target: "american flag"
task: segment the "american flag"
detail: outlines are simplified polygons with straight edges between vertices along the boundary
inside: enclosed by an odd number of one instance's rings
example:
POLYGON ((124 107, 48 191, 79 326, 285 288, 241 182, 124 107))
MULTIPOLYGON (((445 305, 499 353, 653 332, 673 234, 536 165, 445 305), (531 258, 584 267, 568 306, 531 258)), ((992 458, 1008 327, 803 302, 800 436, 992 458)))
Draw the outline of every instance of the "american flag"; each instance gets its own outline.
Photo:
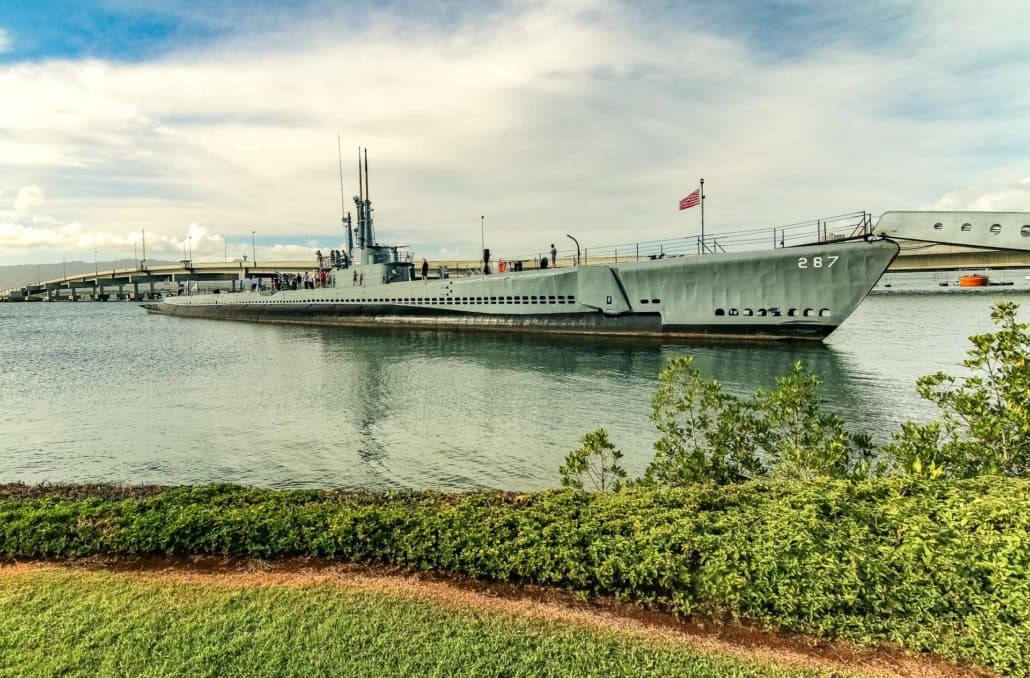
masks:
POLYGON ((679 209, 682 210, 699 205, 701 198, 700 189, 698 189, 679 201, 679 209))

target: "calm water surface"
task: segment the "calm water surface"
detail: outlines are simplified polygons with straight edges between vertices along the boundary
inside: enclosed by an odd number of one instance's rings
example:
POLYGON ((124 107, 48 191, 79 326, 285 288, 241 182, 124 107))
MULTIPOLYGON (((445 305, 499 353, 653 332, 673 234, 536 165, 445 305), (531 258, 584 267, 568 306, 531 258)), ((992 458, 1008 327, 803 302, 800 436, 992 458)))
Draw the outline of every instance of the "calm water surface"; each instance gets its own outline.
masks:
POLYGON ((770 385, 798 359, 820 375, 828 405, 856 427, 885 436, 907 418, 925 419, 935 412, 913 392, 916 378, 941 369, 958 375, 970 334, 990 330, 989 307, 1003 297, 1030 307, 1027 291, 992 289, 950 294, 883 294, 870 296, 825 345, 663 345, 420 332, 381 333, 170 318, 150 315, 131 303, 1 304, 0 322, 0 482, 98 482, 183 484, 222 481, 277 487, 538 489, 558 485, 557 469, 583 433, 604 425, 623 452, 629 473, 640 474, 649 462, 655 434, 648 417, 660 367, 670 356, 693 354, 699 367, 740 396, 770 385))

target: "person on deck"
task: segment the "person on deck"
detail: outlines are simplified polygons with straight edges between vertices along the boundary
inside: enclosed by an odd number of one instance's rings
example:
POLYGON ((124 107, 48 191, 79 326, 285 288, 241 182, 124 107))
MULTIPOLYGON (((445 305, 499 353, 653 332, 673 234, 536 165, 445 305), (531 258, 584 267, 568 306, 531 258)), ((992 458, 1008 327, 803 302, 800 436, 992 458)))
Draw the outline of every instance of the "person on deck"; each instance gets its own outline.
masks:
POLYGON ((423 280, 427 280, 429 268, 429 264, 426 258, 423 258, 421 265, 421 276, 423 280))
POLYGON ((552 268, 556 267, 556 261, 557 251, 555 245, 552 243, 550 246, 550 250, 551 266, 552 268))

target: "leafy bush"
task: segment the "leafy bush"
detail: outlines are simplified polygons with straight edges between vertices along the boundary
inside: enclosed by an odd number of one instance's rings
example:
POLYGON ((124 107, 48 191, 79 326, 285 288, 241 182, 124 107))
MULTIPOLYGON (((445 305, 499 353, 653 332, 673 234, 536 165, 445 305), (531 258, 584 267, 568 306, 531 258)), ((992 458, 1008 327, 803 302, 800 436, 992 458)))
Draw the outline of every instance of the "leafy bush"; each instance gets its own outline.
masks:
POLYGON ((487 492, 453 495, 422 493, 349 494, 311 491, 275 491, 222 486, 172 489, 143 497, 86 497, 77 491, 0 499, 0 558, 64 558, 96 555, 205 554, 266 558, 302 556, 457 573, 484 579, 529 582, 606 595, 684 614, 700 614, 869 644, 891 642, 907 649, 985 665, 1015 676, 1030 676, 1030 480, 986 477, 973 480, 925 482, 916 478, 800 482, 763 480, 724 486, 696 485, 684 488, 629 488, 619 493, 585 493, 566 490, 519 495, 487 492))
POLYGON ((613 490, 618 491, 622 486, 622 481, 626 476, 626 472, 618 463, 623 455, 610 441, 606 430, 602 428, 581 437, 581 447, 567 455, 565 462, 559 469, 562 486, 585 490, 584 479, 589 480, 594 490, 600 491, 613 490))
POLYGON ((792 372, 777 379, 777 387, 770 391, 759 390, 751 399, 741 400, 724 392, 717 381, 703 379, 689 356, 671 359, 659 376, 661 385, 653 401, 652 419, 662 435, 655 445, 656 454, 645 474, 645 481, 670 486, 680 486, 696 482, 727 484, 767 475, 793 479, 861 477, 868 474, 874 448, 868 435, 847 432, 839 416, 820 411, 817 377, 806 372, 800 362, 794 364, 792 372))
POLYGON ((959 478, 988 474, 999 474, 1024 477, 1030 474, 1030 334, 1027 323, 1017 323, 1015 316, 1018 306, 1010 302, 1000 302, 994 306, 991 317, 1000 330, 970 337, 972 345, 963 364, 973 375, 960 381, 941 372, 918 379, 917 393, 939 406, 942 414, 941 421, 927 424, 907 422, 884 449, 886 456, 893 460, 898 470, 910 473, 959 478))

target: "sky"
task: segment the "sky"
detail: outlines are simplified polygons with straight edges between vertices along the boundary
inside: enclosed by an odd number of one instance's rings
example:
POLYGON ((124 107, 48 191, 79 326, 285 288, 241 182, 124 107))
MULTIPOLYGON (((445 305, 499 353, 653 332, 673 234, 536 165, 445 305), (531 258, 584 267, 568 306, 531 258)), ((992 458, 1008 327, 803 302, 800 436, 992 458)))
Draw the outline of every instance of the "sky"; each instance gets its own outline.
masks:
POLYGON ((259 259, 300 259, 344 243, 337 138, 342 146, 344 208, 353 212, 358 147, 367 147, 378 240, 410 246, 416 257, 477 259, 481 236, 498 257, 572 247, 571 233, 586 247, 696 235, 701 210, 678 211, 676 204, 705 178, 705 228, 708 233, 782 224, 849 212, 939 208, 1030 211, 1030 8, 1026 0, 833 2, 823 0, 612 2, 465 1, 307 2, 136 0, 0 0, 0 265, 139 258, 145 238, 148 259, 222 260, 256 253, 259 259))

